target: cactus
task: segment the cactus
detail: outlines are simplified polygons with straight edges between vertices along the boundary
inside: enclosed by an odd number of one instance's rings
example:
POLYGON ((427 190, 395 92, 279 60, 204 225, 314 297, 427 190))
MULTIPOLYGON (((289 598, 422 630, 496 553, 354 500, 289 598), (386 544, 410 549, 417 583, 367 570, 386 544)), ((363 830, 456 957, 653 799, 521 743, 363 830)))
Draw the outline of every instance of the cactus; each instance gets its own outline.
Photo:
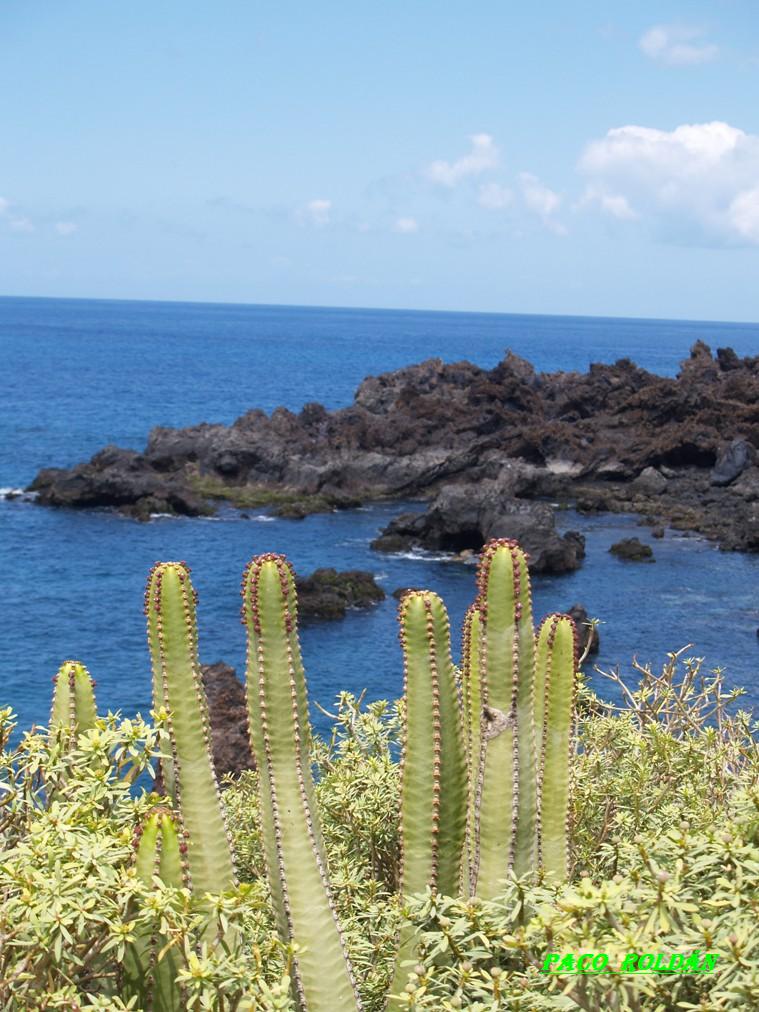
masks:
POLYGON ((50 718, 50 727, 65 727, 75 734, 81 733, 94 728, 97 716, 94 688, 94 682, 85 666, 79 662, 70 660, 64 662, 53 680, 55 685, 50 718))
POLYGON ((534 641, 529 580, 526 557, 515 541, 499 540, 489 542, 483 551, 478 575, 481 619, 480 668, 482 719, 480 758, 475 783, 474 818, 475 854, 472 881, 473 890, 482 898, 492 898, 511 868, 519 876, 537 866, 537 784, 535 754, 534 705, 534 641))
POLYGON ((247 695, 251 744, 259 772, 262 828, 267 875, 276 911, 279 933, 285 942, 297 942, 300 948, 292 962, 292 981, 301 1012, 345 1012, 360 1009, 356 984, 330 893, 325 852, 315 802, 309 755, 310 733, 306 687, 297 632, 297 608, 294 578, 290 565, 282 556, 267 554, 253 559, 244 572, 242 586, 242 619, 247 628, 247 695))
MULTIPOLYGON (((125 999, 136 997, 138 1008, 150 1008, 154 1012, 181 1012, 184 1007, 180 986, 176 983, 177 973, 183 962, 167 937, 139 923, 134 932, 134 939, 127 947, 124 953, 122 987, 125 999)), ((174 814, 167 808, 157 807, 151 811, 135 834, 135 874, 150 888, 156 875, 168 886, 180 887, 188 885, 187 865, 183 852, 185 847, 174 814)))
POLYGON ((539 859, 544 872, 560 881, 567 879, 569 859, 569 801, 571 738, 576 678, 577 638, 573 621, 566 615, 552 614, 544 620, 537 635, 536 654, 536 723, 540 736, 538 743, 540 762, 538 791, 539 803, 539 859))
MULTIPOLYGON (((448 615, 441 599, 430 591, 412 591, 403 596, 399 609, 404 663, 405 716, 401 787, 401 829, 402 855, 400 892, 405 895, 424 891, 427 887, 448 895, 455 895, 461 888, 467 803, 466 764, 462 720, 454 669, 451 659, 448 615)), ((405 964, 414 957, 414 932, 403 930, 401 934, 391 993, 401 992, 409 969, 405 964)))
POLYGON ((150 571, 145 596, 148 635, 153 671, 154 709, 166 708, 169 752, 163 758, 164 781, 176 807, 182 832, 188 844, 189 882, 194 893, 221 892, 233 888, 235 881, 230 835, 226 826, 210 750, 210 726, 197 653, 196 598, 188 567, 183 563, 168 562, 155 565, 150 571))
POLYGON ((467 842, 470 894, 492 899, 510 870, 519 876, 542 868, 545 873, 564 879, 568 865, 569 759, 574 696, 576 653, 574 622, 567 616, 551 615, 534 638, 529 577, 525 553, 512 540, 490 541, 483 551, 478 575, 479 595, 466 617, 464 635, 463 698, 467 728, 470 785, 467 842))

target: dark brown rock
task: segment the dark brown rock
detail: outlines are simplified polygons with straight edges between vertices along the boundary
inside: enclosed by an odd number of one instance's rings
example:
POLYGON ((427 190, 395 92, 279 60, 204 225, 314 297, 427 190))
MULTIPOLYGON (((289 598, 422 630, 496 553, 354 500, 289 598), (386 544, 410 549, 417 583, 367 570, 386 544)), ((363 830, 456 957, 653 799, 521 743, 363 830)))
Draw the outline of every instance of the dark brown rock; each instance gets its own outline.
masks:
POLYGON ((370 571, 356 570, 339 572, 332 568, 322 568, 317 570, 308 577, 296 579, 298 595, 298 613, 301 618, 312 619, 335 619, 344 617, 348 609, 366 608, 385 599, 385 592, 376 582, 374 575, 370 571))
POLYGON ((209 508, 197 490, 214 485, 230 493, 264 489, 287 497, 283 510, 294 516, 313 511, 317 504, 348 503, 375 497, 433 498, 444 485, 500 480, 508 472, 512 497, 570 499, 581 487, 580 509, 633 509, 668 519, 686 510, 694 528, 726 547, 754 551, 757 508, 739 489, 759 442, 759 356, 741 358, 729 349, 720 349, 715 358, 703 342, 697 342, 677 377, 657 377, 624 358, 611 365, 593 364, 586 373, 537 373, 529 363, 510 353, 491 370, 465 362, 446 364, 437 359, 365 379, 351 406, 332 412, 312 403, 296 414, 280 407, 269 415, 254 408, 230 425, 202 424, 180 430, 158 427, 151 432, 144 453, 110 447, 75 468, 42 470, 32 485, 42 504, 81 507, 109 506, 142 518, 154 511, 197 515, 209 508), (704 487, 716 494, 711 500, 703 496, 704 487), (732 446, 730 461, 724 460, 726 446, 732 446))
POLYGON ((574 620, 577 631, 579 657, 583 656, 587 650, 588 656, 597 655, 600 648, 600 636, 597 628, 590 625, 590 618, 587 610, 582 604, 576 603, 564 612, 574 620))
POLYGON ((645 561, 654 562, 653 551, 651 547, 643 543, 637 538, 632 537, 620 540, 610 547, 609 552, 621 559, 628 561, 645 561))
POLYGON ((750 465, 754 457, 754 448, 744 439, 739 438, 734 440, 723 449, 710 475, 711 485, 722 486, 728 485, 741 475, 750 465))
POLYGON ((402 599, 405 594, 421 589, 420 588, 400 587, 395 589, 392 593, 392 597, 399 601, 402 599))
POLYGON ((647 467, 631 482, 631 490, 635 492, 641 492, 645 494, 661 494, 666 490, 667 484, 667 478, 659 471, 653 467, 647 467))
POLYGON ((392 521, 372 544, 374 550, 398 552, 415 548, 456 553, 479 549, 491 538, 510 538, 516 540, 527 553, 531 570, 535 572, 556 573, 568 572, 578 568, 584 555, 584 539, 574 531, 561 536, 556 531, 553 509, 547 504, 518 499, 509 494, 513 486, 511 481, 484 481, 474 484, 445 485, 423 513, 403 514, 392 521))
POLYGON ((249 743, 247 709, 244 686, 236 676, 235 669, 221 661, 210 665, 201 665, 203 684, 208 702, 214 764, 218 780, 228 773, 236 775, 255 766, 249 743))

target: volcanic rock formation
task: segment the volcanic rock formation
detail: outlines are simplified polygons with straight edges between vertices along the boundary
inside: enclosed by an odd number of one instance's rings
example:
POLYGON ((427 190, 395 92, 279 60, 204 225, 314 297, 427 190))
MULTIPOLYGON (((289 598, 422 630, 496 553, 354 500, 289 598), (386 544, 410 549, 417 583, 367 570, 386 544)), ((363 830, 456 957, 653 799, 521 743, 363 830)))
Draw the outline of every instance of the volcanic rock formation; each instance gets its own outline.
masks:
POLYGON ((528 362, 510 353, 491 370, 465 362, 446 364, 436 359, 364 380, 351 406, 331 413, 319 404, 308 404, 297 414, 280 407, 269 415, 253 409, 229 426, 205 423, 185 429, 154 428, 143 453, 109 447, 76 468, 42 470, 31 485, 42 504, 77 507, 109 506, 143 519, 158 511, 195 515, 213 508, 209 501, 223 497, 239 505, 268 505, 295 516, 378 498, 431 498, 454 483, 507 482, 511 498, 576 500, 580 509, 632 510, 680 528, 698 530, 729 548, 759 552, 759 356, 740 358, 730 349, 719 349, 714 357, 705 343, 697 342, 676 378, 656 376, 624 358, 612 365, 591 365, 587 372, 537 373, 528 362))

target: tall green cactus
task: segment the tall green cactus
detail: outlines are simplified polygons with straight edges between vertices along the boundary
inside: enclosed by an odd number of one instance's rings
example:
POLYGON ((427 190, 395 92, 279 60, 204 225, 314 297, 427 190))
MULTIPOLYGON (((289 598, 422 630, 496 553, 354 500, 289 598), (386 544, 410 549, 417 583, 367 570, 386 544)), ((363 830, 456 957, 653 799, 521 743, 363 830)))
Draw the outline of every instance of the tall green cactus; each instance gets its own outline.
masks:
MULTIPOLYGON (((149 1008, 154 1012, 181 1012, 185 1006, 180 987, 176 982, 177 974, 184 962, 176 947, 168 944, 170 940, 158 930, 154 931, 144 924, 139 924, 124 954, 122 983, 123 995, 127 999, 135 997, 139 1008, 149 1008)), ((167 808, 157 807, 150 812, 135 834, 135 869, 138 876, 146 886, 152 887, 155 875, 167 885, 179 888, 189 884, 188 870, 182 833, 173 813, 167 808)))
MULTIPOLYGON (((454 668, 451 658, 449 620, 444 604, 437 595, 426 591, 412 591, 403 596, 399 609, 404 665, 405 715, 401 785, 401 827, 402 857, 400 892, 405 895, 420 892, 427 888, 449 895, 458 893, 462 883, 467 799, 466 765, 463 728, 454 668)), ((405 965, 414 956, 414 938, 412 932, 402 930, 391 993, 398 994, 405 985, 409 968, 405 965)), ((390 1008, 402 1007, 391 1001, 390 1008)))
POLYGON ((536 726, 539 732, 538 749, 540 757, 539 780, 539 859, 544 872, 560 882, 567 878, 569 861, 569 814, 571 738, 575 699, 577 642, 575 625, 568 615, 552 614, 543 621, 537 635, 536 658, 536 726))
POLYGON ((481 619, 480 666, 482 717, 480 762, 475 783, 475 820, 476 854, 473 871, 473 889, 479 897, 489 898, 495 895, 510 869, 520 876, 537 866, 537 775, 535 754, 534 687, 535 650, 529 578, 526 557, 515 541, 499 539, 488 543, 483 551, 478 575, 481 619))
POLYGON ((293 986, 302 1012, 355 1012, 360 1006, 356 984, 330 893, 326 857, 316 805, 309 757, 310 733, 306 687, 297 631, 297 603, 293 571, 284 557, 268 553, 253 559, 244 572, 242 616, 248 635, 246 682, 251 743, 259 772, 262 828, 267 872, 281 937, 302 947, 292 964, 293 986))
POLYGON ((533 631, 530 586, 526 555, 513 540, 494 540, 483 549, 478 576, 479 597, 466 616, 464 633, 463 698, 468 741, 469 807, 467 830, 468 883, 470 894, 492 899, 511 870, 518 876, 541 869, 556 878, 566 878, 568 863, 569 762, 574 701, 576 654, 574 622, 567 616, 552 615, 543 623, 536 639, 533 631))
POLYGON ((97 716, 94 688, 94 682, 87 668, 80 662, 69 660, 63 663, 54 679, 55 686, 51 710, 50 727, 65 727, 76 733, 81 733, 94 728, 97 716))
POLYGON ((165 782, 175 803, 183 832, 187 838, 189 875, 193 892, 199 896, 206 892, 222 892, 233 887, 235 882, 230 836, 226 826, 210 749, 210 726, 197 653, 196 597, 190 578, 190 572, 185 563, 168 562, 156 564, 150 571, 145 596, 148 635, 153 671, 154 709, 166 708, 169 752, 162 760, 165 782))

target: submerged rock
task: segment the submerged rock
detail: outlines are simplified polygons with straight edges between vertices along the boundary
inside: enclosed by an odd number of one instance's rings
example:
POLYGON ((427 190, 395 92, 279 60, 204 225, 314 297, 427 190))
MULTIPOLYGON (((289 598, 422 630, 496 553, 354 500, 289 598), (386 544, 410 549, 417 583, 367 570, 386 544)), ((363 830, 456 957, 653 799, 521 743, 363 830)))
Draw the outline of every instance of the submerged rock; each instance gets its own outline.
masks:
POLYGON ((600 648, 600 636, 597 628, 589 625, 590 618, 587 610, 582 604, 576 603, 564 612, 571 617, 575 623, 578 639, 578 650, 579 656, 583 655, 587 648, 589 656, 597 654, 600 648))
POLYGON ((300 617, 308 619, 336 619, 344 617, 348 609, 365 608, 378 603, 386 598, 385 592, 377 583, 373 574, 367 571, 355 570, 339 572, 332 568, 322 568, 317 570, 308 577, 296 579, 298 595, 298 612, 300 617))
POLYGON ((638 538, 633 537, 620 540, 610 547, 609 552, 621 559, 629 561, 647 561, 651 562, 655 561, 652 548, 648 545, 641 542, 638 538))
POLYGON ((402 599, 405 594, 416 591, 420 590, 423 588, 403 587, 399 587, 392 591, 392 597, 399 601, 402 599))

